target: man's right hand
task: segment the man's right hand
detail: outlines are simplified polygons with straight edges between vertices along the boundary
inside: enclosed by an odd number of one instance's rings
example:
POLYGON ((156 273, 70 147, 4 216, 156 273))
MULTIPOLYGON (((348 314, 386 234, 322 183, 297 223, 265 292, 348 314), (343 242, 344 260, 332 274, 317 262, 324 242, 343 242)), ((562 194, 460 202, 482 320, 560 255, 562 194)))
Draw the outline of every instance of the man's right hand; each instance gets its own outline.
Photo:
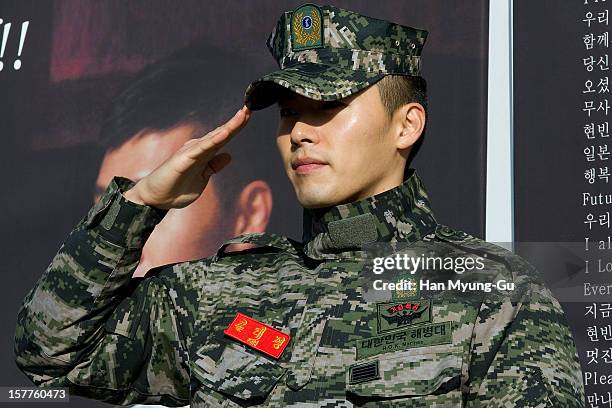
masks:
POLYGON ((225 153, 217 154, 218 150, 228 142, 248 121, 251 113, 246 106, 241 109, 227 122, 200 138, 189 140, 167 160, 145 177, 139 180, 134 187, 124 193, 124 197, 130 201, 140 204, 146 204, 160 209, 183 208, 197 199, 203 192, 211 175, 218 172, 230 162, 231 158, 229 154, 225 153))

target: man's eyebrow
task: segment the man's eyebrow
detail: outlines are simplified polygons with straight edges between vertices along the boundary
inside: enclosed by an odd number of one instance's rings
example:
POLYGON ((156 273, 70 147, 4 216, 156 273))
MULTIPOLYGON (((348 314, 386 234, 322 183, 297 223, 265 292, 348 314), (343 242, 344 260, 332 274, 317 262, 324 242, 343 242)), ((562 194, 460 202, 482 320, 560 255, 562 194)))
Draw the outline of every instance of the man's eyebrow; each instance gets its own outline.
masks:
POLYGON ((278 104, 280 106, 285 105, 292 100, 296 98, 281 97, 277 99, 277 106, 278 104))
POLYGON ((288 90, 283 88, 283 89, 277 91, 277 103, 285 102, 293 100, 297 98, 297 96, 295 92, 288 90))

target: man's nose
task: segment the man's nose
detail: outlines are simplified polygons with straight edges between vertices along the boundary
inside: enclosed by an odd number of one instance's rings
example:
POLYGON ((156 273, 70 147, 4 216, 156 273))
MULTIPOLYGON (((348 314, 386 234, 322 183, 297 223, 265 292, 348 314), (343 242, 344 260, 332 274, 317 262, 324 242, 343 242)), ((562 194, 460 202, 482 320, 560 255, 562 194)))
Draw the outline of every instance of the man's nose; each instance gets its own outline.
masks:
POLYGON ((314 127, 303 121, 297 120, 293 127, 290 135, 292 144, 298 146, 305 143, 318 143, 318 138, 317 131, 314 127))

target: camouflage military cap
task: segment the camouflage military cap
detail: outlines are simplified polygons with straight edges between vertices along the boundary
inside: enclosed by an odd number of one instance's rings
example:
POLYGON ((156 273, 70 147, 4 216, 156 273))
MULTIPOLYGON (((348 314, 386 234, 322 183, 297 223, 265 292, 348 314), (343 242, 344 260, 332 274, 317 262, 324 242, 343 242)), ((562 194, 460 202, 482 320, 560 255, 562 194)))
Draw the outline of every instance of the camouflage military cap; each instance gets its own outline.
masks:
POLYGON ((245 103, 253 110, 262 109, 276 102, 280 89, 285 88, 311 99, 327 101, 341 99, 368 87, 389 74, 420 76, 421 53, 428 31, 400 25, 330 6, 318 6, 311 4, 305 4, 292 11, 286 12, 281 16, 267 41, 268 47, 281 69, 265 75, 249 85, 245 95, 245 103))

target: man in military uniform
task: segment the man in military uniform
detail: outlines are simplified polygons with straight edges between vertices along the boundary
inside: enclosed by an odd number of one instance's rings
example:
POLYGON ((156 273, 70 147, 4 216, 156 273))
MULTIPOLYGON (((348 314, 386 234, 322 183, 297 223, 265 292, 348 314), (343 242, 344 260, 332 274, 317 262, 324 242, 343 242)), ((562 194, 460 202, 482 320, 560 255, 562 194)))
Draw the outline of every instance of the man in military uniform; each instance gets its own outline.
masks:
MULTIPOLYGON (((575 346, 560 306, 528 263, 506 250, 436 222, 425 190, 414 169, 404 171, 409 153, 424 132, 425 108, 420 102, 406 101, 389 111, 389 84, 400 76, 418 77, 426 32, 327 6, 305 5, 282 15, 267 44, 282 69, 253 82, 246 92, 246 105, 256 111, 277 101, 281 114, 277 142, 287 173, 304 208, 303 243, 265 232, 241 236, 226 242, 213 257, 154 268, 145 278, 130 279, 147 237, 169 208, 181 208, 193 202, 202 192, 209 178, 229 162, 218 150, 248 121, 251 109, 244 107, 227 123, 203 137, 186 143, 177 153, 138 183, 116 176, 97 203, 72 232, 19 311, 15 346, 18 366, 39 386, 68 386, 71 393, 119 404, 146 403, 193 407, 292 406, 344 407, 361 406, 394 407, 458 406, 479 407, 583 407, 584 392, 575 346), (479 258, 484 267, 460 273, 463 283, 510 281, 516 288, 469 293, 408 287, 375 293, 370 284, 370 259, 381 252, 438 255, 450 260, 479 258), (257 247, 242 251, 226 251, 232 243, 253 243, 257 247)), ((458 273, 438 268, 409 275, 407 281, 445 279, 458 273)))

